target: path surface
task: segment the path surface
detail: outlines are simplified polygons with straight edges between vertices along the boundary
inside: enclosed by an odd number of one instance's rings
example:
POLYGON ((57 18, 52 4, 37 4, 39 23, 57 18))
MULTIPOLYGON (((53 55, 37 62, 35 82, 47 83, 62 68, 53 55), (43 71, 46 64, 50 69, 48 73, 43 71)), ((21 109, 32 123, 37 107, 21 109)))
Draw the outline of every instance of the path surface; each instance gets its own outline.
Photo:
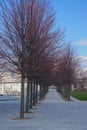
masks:
POLYGON ((0 101, 4 101, 13 100, 20 100, 20 96, 7 96, 3 95, 5 96, 0 96, 0 101))
POLYGON ((19 113, 18 114, 19 108, 19 100, 17 101, 13 101, 5 102, 7 101, 0 102, 0 130, 87 130, 87 102, 76 101, 72 101, 68 102, 63 100, 62 99, 58 93, 54 90, 51 89, 42 102, 43 103, 41 103, 33 108, 32 112, 35 112, 31 114, 25 114, 25 117, 27 117, 30 119, 22 120, 15 120, 11 119, 14 117, 18 117, 19 113))

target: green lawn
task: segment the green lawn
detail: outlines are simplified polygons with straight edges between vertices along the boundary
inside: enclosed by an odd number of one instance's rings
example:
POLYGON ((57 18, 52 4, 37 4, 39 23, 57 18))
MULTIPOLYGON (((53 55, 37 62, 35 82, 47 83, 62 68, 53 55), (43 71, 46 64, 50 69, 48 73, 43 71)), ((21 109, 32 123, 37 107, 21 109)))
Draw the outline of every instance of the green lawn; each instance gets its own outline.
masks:
POLYGON ((71 96, 72 96, 82 101, 87 101, 87 91, 73 91, 72 93, 71 91, 71 96))

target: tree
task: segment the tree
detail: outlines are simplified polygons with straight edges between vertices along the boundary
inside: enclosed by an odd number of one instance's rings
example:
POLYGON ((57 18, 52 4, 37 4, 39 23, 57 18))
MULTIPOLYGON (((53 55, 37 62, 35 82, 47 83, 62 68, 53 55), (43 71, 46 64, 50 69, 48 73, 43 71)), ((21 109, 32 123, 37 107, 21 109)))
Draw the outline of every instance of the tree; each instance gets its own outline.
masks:
MULTIPOLYGON (((48 3, 46 2, 47 3, 43 2, 38 4, 36 1, 33 1, 31 5, 30 12, 31 12, 30 15, 29 19, 30 21, 30 25, 29 27, 27 40, 29 44, 26 45, 26 57, 28 60, 26 62, 26 66, 27 70, 26 73, 28 80, 37 80, 38 76, 37 72, 38 73, 41 73, 42 69, 41 69, 42 64, 44 64, 44 62, 43 57, 47 59, 49 56, 49 58, 53 56, 55 53, 56 50, 57 52, 60 48, 61 41, 63 34, 59 27, 58 30, 54 31, 52 31, 52 27, 54 22, 54 17, 52 9, 50 14, 49 10, 50 10, 48 6, 47 7, 48 3)), ((26 111, 28 111, 28 107, 27 107, 29 103, 29 85, 27 88, 26 107, 27 108, 26 111)), ((31 100, 30 104, 32 104, 32 86, 31 89, 31 100)), ((42 76, 44 74, 42 72, 41 78, 42 77, 42 78, 45 76, 42 76)), ((32 109, 32 105, 30 105, 31 107, 32 109)))
POLYGON ((70 100, 70 96, 71 84, 75 82, 77 78, 77 74, 78 70, 79 60, 76 54, 71 47, 70 44, 68 44, 65 49, 65 51, 62 57, 61 58, 61 59, 58 66, 59 70, 58 68, 58 74, 60 75, 59 78, 60 80, 58 81, 61 81, 60 84, 62 87, 60 88, 61 90, 61 92, 64 96, 65 98, 66 96, 67 100, 70 100))
MULTIPOLYGON (((9 70, 14 71, 21 74, 21 97, 20 114, 20 118, 24 119, 24 82, 26 77, 28 80, 35 80, 42 85, 43 85, 44 80, 47 78, 46 74, 48 75, 50 69, 49 60, 50 58, 51 60, 53 56, 54 58, 55 52, 59 52, 60 48, 61 50, 61 45, 63 37, 63 33, 59 27, 57 30, 53 30, 54 19, 55 21, 53 9, 51 7, 49 1, 43 0, 44 1, 34 0, 11 0, 6 1, 4 0, 3 4, 2 2, 0 3, 1 9, 0 9, 1 29, 0 34, 1 38, 0 45, 1 46, 0 55, 1 55, 5 65, 8 66, 9 70), (45 63, 48 63, 47 70, 43 69, 44 67, 44 62, 43 65, 42 66, 43 58, 46 58, 45 63), (41 75, 42 78, 39 77, 40 75, 36 74, 38 73, 40 74, 41 71, 41 75)), ((46 79, 46 84, 48 84, 48 82, 46 79)), ((29 92, 29 89, 26 91, 29 92)), ((27 100, 29 96, 30 95, 28 95, 27 100)), ((28 82, 28 85, 29 87, 29 83, 28 82)))
POLYGON ((25 50, 27 42, 27 27, 29 23, 29 16, 28 18, 29 12, 30 2, 26 0, 25 1, 23 0, 18 1, 14 0, 10 1, 9 0, 6 2, 5 0, 2 4, 1 2, 1 16, 2 23, 1 34, 2 40, 0 44, 4 45, 2 47, 1 54, 6 62, 7 65, 8 63, 8 66, 13 66, 12 69, 15 68, 16 68, 19 73, 20 71, 21 77, 21 99, 20 114, 20 118, 24 119, 24 88, 25 70, 25 54, 25 50))

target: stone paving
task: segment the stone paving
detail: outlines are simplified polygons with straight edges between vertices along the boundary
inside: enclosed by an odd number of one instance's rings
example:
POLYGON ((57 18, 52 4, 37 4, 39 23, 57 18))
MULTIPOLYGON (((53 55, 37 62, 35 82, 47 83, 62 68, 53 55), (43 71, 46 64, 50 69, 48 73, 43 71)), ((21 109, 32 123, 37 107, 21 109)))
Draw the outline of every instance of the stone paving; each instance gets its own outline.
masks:
POLYGON ((14 120, 14 117, 18 117, 19 115, 20 102, 16 100, 14 101, 4 101, 0 102, 0 130, 87 130, 87 102, 78 101, 78 102, 74 100, 75 101, 68 101, 68 102, 63 100, 59 93, 55 92, 57 91, 53 89, 50 89, 44 100, 37 105, 38 106, 33 107, 32 113, 30 114, 25 114, 25 120, 14 120), (27 118, 29 119, 26 119, 27 118))

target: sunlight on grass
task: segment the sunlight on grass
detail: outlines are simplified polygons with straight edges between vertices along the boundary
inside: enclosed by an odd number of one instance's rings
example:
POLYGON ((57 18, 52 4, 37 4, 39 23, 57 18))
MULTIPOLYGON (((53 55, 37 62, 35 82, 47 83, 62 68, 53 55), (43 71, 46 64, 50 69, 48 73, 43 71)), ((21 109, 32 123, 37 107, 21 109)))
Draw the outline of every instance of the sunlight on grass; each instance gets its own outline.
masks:
POLYGON ((87 101, 87 91, 73 91, 72 93, 71 91, 71 96, 72 96, 82 101, 87 101))

